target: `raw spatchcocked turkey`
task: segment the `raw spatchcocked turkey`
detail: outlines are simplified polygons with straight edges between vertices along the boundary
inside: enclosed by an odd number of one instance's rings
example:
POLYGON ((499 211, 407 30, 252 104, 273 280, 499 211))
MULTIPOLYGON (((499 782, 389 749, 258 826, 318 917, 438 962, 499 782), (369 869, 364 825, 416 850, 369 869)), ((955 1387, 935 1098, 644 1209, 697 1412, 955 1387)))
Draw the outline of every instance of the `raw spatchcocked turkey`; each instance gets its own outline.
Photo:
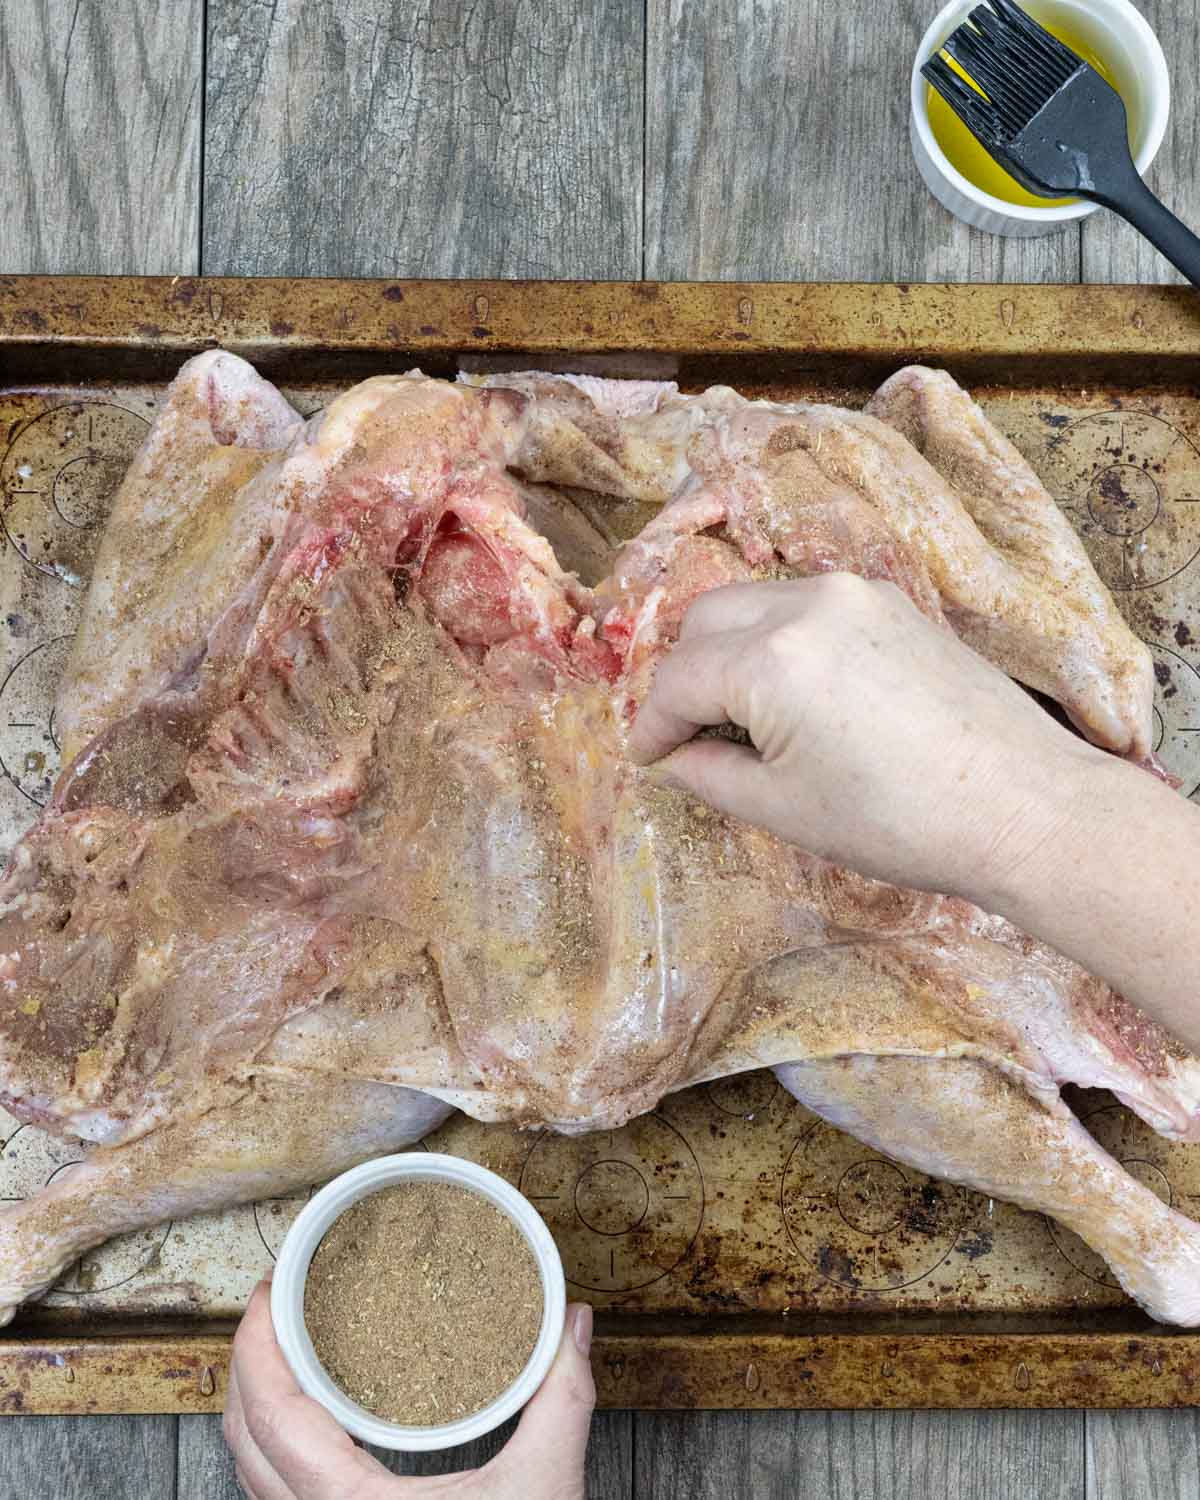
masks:
POLYGON ((119 1231, 299 1187, 420 1137, 451 1111, 575 1131, 617 1126, 686 1084, 765 1065, 809 1108, 901 1161, 1058 1217, 1104 1255, 1129 1292, 1161 1319, 1200 1323, 1200 1230, 1108 1158, 1058 1098, 1062 1082, 1108 1088, 1165 1136, 1200 1140, 1200 1064, 1104 984, 999 919, 956 899, 889 888, 830 865, 650 781, 625 755, 626 729, 691 600, 725 582, 836 570, 892 579, 924 610, 1018 680, 1056 700, 1082 733, 1117 756, 1150 756, 1152 667, 1031 468, 946 375, 914 368, 893 376, 863 412, 747 401, 723 387, 687 398, 668 385, 524 374, 451 384, 414 375, 366 380, 306 423, 238 357, 213 351, 184 367, 115 502, 56 715, 66 765, 44 816, 15 849, 0 888, 0 1100, 24 1120, 99 1144, 82 1165, 0 1216, 0 1307, 39 1295, 80 1253, 119 1231), (633 542, 611 547, 596 496, 661 507, 633 542))

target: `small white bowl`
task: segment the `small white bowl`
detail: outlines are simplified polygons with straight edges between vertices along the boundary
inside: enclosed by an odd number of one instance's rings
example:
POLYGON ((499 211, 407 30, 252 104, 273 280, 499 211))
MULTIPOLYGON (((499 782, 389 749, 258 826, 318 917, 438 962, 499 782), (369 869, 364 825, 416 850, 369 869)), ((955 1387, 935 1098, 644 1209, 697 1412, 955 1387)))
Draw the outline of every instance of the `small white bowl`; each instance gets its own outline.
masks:
POLYGON ((310 1200, 289 1229, 278 1256, 271 1291, 271 1314, 278 1343, 302 1390, 325 1407, 350 1434, 377 1446, 402 1451, 433 1451, 464 1444, 500 1426, 535 1394, 553 1363, 564 1330, 566 1302, 564 1275, 556 1244, 533 1205, 500 1176, 470 1161, 447 1155, 416 1152, 380 1158, 361 1165, 334 1179, 310 1200), (482 1410, 452 1423, 434 1427, 411 1427, 385 1421, 351 1400, 333 1382, 318 1361, 304 1319, 304 1288, 311 1259, 328 1229, 354 1202, 382 1189, 413 1180, 446 1183, 474 1191, 504 1212, 522 1233, 536 1259, 542 1282, 543 1316, 533 1354, 514 1384, 482 1410))
MULTIPOLYGON (((1027 8, 1039 22, 1064 22, 1086 40, 1110 67, 1134 124, 1134 157, 1139 172, 1144 174, 1157 154, 1165 134, 1170 101, 1170 78, 1162 48, 1149 24, 1129 0, 1028 0, 1027 8)), ((1096 211, 1099 205, 1082 200, 1072 205, 1038 208, 1011 204, 976 187, 949 162, 933 134, 927 111, 927 84, 920 70, 981 0, 951 0, 932 22, 919 46, 911 77, 910 137, 916 164, 929 190, 949 211, 972 226, 994 234, 1031 237, 1053 232, 1096 211)))

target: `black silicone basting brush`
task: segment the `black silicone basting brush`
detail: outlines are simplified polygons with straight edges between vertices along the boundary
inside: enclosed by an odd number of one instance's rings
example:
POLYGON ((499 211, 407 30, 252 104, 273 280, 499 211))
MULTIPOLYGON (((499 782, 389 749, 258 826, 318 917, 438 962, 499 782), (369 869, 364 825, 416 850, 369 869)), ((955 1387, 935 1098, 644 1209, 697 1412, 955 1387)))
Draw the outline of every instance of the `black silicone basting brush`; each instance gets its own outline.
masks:
POLYGON ((1098 202, 1126 218, 1195 285, 1200 285, 1200 240, 1157 199, 1138 175, 1129 147, 1125 106, 1118 92, 1092 67, 1010 0, 988 0, 973 10, 922 69, 922 73, 996 161, 1032 193, 1048 197, 1070 194, 1098 202), (945 51, 984 92, 972 88, 940 54, 945 51))

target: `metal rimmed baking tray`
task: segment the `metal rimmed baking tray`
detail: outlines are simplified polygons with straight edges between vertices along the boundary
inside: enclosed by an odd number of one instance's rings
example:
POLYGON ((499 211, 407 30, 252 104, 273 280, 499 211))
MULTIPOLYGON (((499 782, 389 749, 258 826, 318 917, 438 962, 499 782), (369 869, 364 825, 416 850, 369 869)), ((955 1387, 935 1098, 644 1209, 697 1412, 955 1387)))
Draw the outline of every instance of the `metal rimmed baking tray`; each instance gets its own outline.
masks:
MULTIPOLYGON (((1159 677, 1158 749, 1194 797, 1200 785, 1200 398, 1192 388, 1200 349, 1200 305, 1187 290, 1077 287, 269 281, 0 277, 0 843, 8 845, 37 813, 58 767, 51 699, 107 505, 166 382, 189 354, 220 344, 251 359, 307 412, 362 375, 407 369, 547 367, 676 379, 687 389, 721 381, 749 393, 858 403, 894 368, 915 359, 948 367, 1027 453, 1075 523, 1135 629, 1150 643, 1159 677)), ((1048 1220, 899 1168, 815 1119, 761 1073, 683 1092, 622 1130, 574 1140, 452 1120, 424 1144, 477 1159, 506 1175, 539 1204, 560 1245, 574 1295, 592 1299, 599 1313, 595 1360, 602 1404, 633 1407, 1162 1406, 1200 1402, 1200 1337, 1155 1327, 1126 1302, 1095 1255, 1048 1220)), ((222 1405, 231 1327, 250 1288, 265 1269, 301 1197, 236 1208, 120 1239, 90 1255, 0 1336, 0 1411, 209 1411, 222 1405)), ((1104 1145, 1186 1212, 1200 1212, 1200 1150, 1163 1142, 1106 1096, 1077 1094, 1072 1102, 1104 1145)), ((78 1159, 79 1149, 0 1117, 0 1198, 20 1198, 78 1159)))

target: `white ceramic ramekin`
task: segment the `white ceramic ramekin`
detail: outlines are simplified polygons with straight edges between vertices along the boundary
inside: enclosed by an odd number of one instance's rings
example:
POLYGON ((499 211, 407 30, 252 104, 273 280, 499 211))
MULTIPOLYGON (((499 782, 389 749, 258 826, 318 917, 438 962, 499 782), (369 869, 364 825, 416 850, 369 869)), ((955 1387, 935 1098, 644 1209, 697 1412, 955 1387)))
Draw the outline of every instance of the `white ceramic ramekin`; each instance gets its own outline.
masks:
MULTIPOLYGON (((1039 22, 1066 22, 1071 30, 1087 40, 1111 68, 1116 86, 1128 105, 1135 129, 1134 154, 1138 171, 1145 174, 1164 138, 1170 102, 1170 79, 1162 49, 1151 27, 1130 0, 1024 0, 1027 9, 1039 22)), ((981 0, 951 0, 932 22, 920 44, 911 77, 910 139, 918 170, 931 192, 949 211, 972 226, 995 234, 1030 237, 1051 233, 1094 212, 1098 206, 1083 200, 1067 206, 1036 208, 1010 204, 977 188, 950 163, 935 139, 927 113, 927 84, 919 70, 981 0)))
POLYGON ((436 1153, 415 1152, 376 1159, 340 1175, 311 1199, 288 1230, 277 1261, 271 1291, 272 1320, 279 1345, 301 1388, 321 1404, 353 1435, 376 1446, 405 1451, 430 1451, 453 1447, 477 1438, 503 1423, 535 1394, 553 1363, 564 1328, 566 1303, 564 1274, 557 1248, 540 1215, 526 1199, 501 1177, 470 1161, 436 1153), (542 1279, 543 1319, 532 1355, 515 1383, 487 1407, 458 1421, 435 1427, 408 1427, 384 1421, 348 1398, 333 1382, 318 1362, 304 1320, 304 1285, 312 1257, 331 1224, 356 1201, 382 1189, 413 1180, 447 1183, 478 1193, 506 1214, 522 1233, 536 1259, 542 1279))

